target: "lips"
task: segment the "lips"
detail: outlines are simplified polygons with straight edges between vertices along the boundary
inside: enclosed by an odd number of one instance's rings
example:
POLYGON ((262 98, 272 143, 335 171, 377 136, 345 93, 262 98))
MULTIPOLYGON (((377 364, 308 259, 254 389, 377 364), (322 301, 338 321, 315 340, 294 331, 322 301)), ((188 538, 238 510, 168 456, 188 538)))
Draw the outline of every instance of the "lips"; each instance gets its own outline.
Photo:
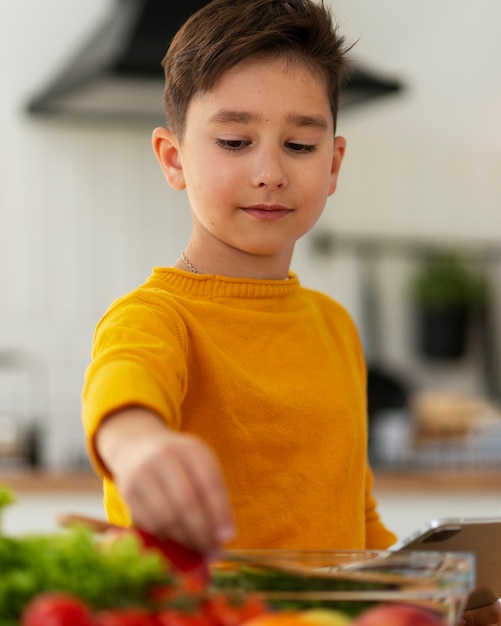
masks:
POLYGON ((264 221, 271 221, 278 220, 288 215, 292 210, 282 205, 264 205, 260 204, 246 207, 243 207, 243 211, 247 214, 257 219, 264 221))

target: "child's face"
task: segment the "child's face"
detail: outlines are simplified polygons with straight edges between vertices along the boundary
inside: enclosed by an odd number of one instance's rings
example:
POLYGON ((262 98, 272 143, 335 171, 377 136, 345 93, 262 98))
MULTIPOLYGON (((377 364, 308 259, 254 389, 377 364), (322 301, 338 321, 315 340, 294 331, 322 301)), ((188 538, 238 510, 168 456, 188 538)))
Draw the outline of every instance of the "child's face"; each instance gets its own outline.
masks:
POLYGON ((194 225, 193 237, 215 254, 226 254, 229 249, 250 255, 290 258, 295 242, 311 229, 321 214, 328 196, 334 192, 345 145, 343 138, 334 139, 333 119, 324 81, 303 66, 287 66, 281 59, 255 59, 241 63, 225 73, 212 92, 198 95, 188 107, 185 134, 181 142, 166 129, 156 129, 154 137, 154 146, 168 180, 175 189, 187 189, 194 225))

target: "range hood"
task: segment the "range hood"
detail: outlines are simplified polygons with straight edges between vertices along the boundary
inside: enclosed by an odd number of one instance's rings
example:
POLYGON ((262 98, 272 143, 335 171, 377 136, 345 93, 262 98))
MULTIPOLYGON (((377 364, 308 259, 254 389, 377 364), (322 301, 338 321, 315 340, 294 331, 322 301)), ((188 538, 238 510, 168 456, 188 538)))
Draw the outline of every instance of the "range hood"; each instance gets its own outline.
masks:
MULTIPOLYGON (((190 15, 206 4, 209 0, 116 0, 106 21, 68 63, 66 68, 48 87, 37 94, 27 103, 27 110, 33 114, 47 114, 99 121, 133 121, 164 124, 162 99, 163 89, 163 73, 161 61, 174 34, 190 15)), ((399 91, 402 87, 398 81, 377 75, 356 65, 352 74, 342 91, 340 105, 341 110, 399 91)))

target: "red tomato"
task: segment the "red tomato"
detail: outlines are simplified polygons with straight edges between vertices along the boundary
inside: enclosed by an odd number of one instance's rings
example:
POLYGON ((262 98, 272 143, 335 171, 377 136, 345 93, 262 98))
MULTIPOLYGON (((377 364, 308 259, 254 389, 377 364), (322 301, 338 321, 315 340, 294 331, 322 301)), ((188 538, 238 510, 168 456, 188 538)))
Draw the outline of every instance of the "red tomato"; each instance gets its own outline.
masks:
POLYGON ((212 626, 209 620, 201 611, 187 611, 171 608, 158 611, 156 615, 156 622, 158 626, 212 626))
POLYGON ((145 610, 140 608, 124 608, 126 609, 105 610, 98 613, 95 617, 95 622, 96 626, 156 626, 157 623, 154 616, 145 610))
POLYGON ((208 564, 203 554, 174 540, 168 538, 160 539, 140 529, 135 529, 136 534, 140 537, 145 548, 153 548, 160 551, 167 560, 173 567, 175 571, 190 574, 193 578, 197 578, 201 583, 206 585, 210 580, 208 564))
POLYGON ((261 597, 257 594, 247 593, 248 594, 232 593, 215 593, 208 598, 204 605, 205 612, 215 626, 238 626, 243 622, 264 613, 269 612, 269 608, 261 597))
POLYGON ((45 592, 37 595, 28 603, 21 617, 21 626, 95 626, 92 613, 89 607, 79 599, 69 594, 60 592, 45 592))

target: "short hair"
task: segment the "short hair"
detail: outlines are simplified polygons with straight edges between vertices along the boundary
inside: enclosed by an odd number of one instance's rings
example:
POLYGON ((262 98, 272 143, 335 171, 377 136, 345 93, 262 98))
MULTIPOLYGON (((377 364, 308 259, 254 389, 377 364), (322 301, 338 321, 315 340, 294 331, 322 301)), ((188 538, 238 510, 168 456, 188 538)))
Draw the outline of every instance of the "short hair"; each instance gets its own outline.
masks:
POLYGON ((251 57, 267 56, 283 58, 289 62, 301 64, 325 77, 327 92, 335 126, 337 114, 340 90, 349 70, 349 64, 346 59, 345 39, 338 34, 338 29, 323 1, 317 3, 312 0, 213 0, 190 17, 175 35, 162 62, 165 75, 164 104, 167 126, 182 140, 185 130, 187 110, 192 99, 199 93, 210 93, 224 73, 239 63, 251 57))

